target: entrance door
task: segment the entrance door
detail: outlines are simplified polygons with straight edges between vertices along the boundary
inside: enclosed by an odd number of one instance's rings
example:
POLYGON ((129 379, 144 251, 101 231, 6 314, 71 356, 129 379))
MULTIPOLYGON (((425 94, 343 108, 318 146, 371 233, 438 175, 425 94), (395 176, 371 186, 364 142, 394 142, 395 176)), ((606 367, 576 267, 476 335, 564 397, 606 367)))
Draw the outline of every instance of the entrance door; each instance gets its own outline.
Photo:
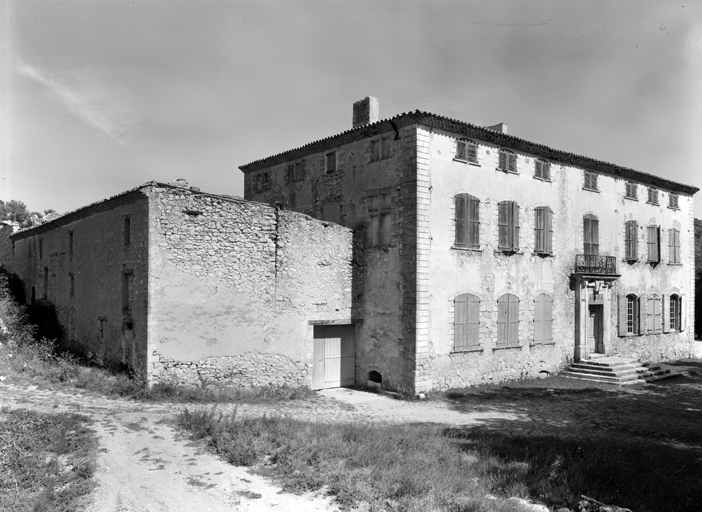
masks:
POLYGON ((314 326, 312 389, 324 389, 352 385, 355 381, 355 325, 329 325, 327 326, 314 326))
POLYGON ((604 353, 602 319, 603 307, 600 305, 589 305, 588 330, 588 348, 590 353, 604 353))

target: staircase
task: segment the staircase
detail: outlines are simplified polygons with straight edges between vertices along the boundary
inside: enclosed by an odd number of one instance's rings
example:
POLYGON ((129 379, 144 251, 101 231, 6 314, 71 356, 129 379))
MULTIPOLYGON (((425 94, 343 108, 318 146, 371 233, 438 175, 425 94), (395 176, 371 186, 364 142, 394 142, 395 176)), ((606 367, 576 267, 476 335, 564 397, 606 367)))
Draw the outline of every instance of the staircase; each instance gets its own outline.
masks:
POLYGON ((626 385, 646 383, 677 375, 679 372, 674 372, 657 364, 641 364, 638 360, 616 356, 606 356, 599 354, 592 354, 588 360, 571 363, 560 375, 564 377, 619 385, 626 385))

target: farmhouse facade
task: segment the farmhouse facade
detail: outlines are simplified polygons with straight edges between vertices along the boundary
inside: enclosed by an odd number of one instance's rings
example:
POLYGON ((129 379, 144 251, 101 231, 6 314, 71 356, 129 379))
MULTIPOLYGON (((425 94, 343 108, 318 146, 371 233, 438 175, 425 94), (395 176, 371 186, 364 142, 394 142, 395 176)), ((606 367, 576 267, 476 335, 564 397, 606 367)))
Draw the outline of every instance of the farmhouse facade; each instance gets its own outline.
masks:
POLYGON ((377 99, 367 98, 354 105, 354 129, 243 166, 246 198, 350 227, 364 242, 353 258, 360 277, 351 299, 363 322, 356 324, 356 381, 382 381, 383 386, 421 391, 536 376, 540 370, 553 372, 593 354, 621 355, 652 362, 691 355, 693 342, 694 266, 693 196, 697 188, 605 162, 545 147, 507 134, 505 124, 485 128, 418 110, 379 121, 377 99))
POLYGON ((66 343, 111 365, 126 367, 147 377, 150 384, 164 381, 195 385, 218 383, 241 386, 280 385, 324 387, 324 375, 314 374, 327 359, 339 381, 328 380, 326 386, 352 383, 354 378, 353 357, 346 353, 354 348, 351 304, 352 284, 352 231, 344 227, 235 197, 203 193, 181 180, 171 184, 152 182, 10 236, 14 246, 13 272, 24 282, 26 302, 45 300, 53 305, 65 330, 66 343), (322 364, 312 365, 316 349, 322 364), (345 352, 341 353, 340 338, 345 339, 345 352))

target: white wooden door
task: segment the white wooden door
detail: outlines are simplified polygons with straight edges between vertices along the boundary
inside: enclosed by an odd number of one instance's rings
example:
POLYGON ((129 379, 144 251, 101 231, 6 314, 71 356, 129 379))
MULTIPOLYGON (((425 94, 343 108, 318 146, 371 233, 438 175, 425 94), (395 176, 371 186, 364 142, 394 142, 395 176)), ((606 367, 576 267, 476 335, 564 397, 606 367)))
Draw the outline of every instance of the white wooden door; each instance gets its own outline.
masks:
POLYGON ((351 325, 334 325, 330 326, 314 326, 312 389, 324 389, 352 385, 355 381, 355 327, 351 325))

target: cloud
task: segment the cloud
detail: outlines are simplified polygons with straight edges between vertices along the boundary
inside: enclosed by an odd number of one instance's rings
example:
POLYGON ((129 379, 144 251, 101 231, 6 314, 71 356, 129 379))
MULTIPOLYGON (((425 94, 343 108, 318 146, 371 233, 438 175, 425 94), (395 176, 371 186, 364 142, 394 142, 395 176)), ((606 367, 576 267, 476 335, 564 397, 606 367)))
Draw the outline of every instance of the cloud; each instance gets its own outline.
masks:
POLYGON ((124 138, 125 133, 136 123, 128 91, 113 87, 107 86, 89 70, 70 73, 63 77, 50 76, 46 71, 34 66, 21 63, 17 68, 18 73, 48 88, 69 111, 77 118, 121 145, 126 145, 124 138))

